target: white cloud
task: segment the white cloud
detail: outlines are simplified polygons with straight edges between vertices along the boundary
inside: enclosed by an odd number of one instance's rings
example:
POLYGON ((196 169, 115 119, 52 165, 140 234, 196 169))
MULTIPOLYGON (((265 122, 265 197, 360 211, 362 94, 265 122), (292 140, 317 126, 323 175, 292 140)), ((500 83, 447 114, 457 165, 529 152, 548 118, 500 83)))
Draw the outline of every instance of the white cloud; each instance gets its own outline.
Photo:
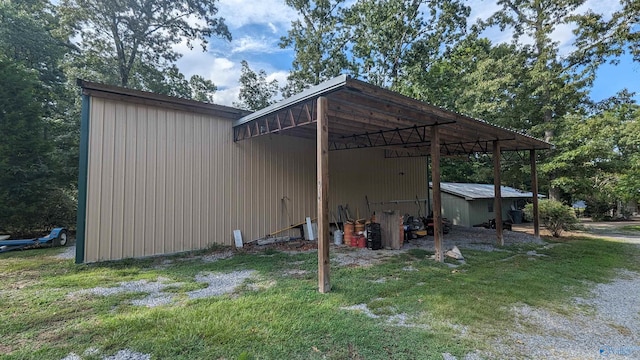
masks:
POLYGON ((254 24, 259 24, 271 27, 269 24, 287 29, 289 28, 291 21, 297 18, 298 14, 281 0, 262 0, 258 1, 252 0, 220 0, 218 4, 219 15, 225 18, 226 24, 232 29, 254 24))
POLYGON ((278 45, 278 39, 262 37, 243 36, 239 39, 233 41, 232 45, 233 45, 232 53, 242 53, 246 52, 261 53, 272 53, 282 51, 278 45))
POLYGON ((267 81, 277 80, 279 85, 282 87, 286 82, 289 74, 289 71, 276 71, 268 74, 266 78, 267 81))
POLYGON ((487 1, 485 0, 472 0, 467 2, 467 6, 471 6, 471 11, 468 20, 468 25, 472 25, 479 20, 485 20, 495 13, 501 8, 496 1, 492 0, 487 1))
POLYGON ((270 22, 267 24, 268 26, 271 30, 273 34, 277 34, 278 30, 278 28, 271 22, 270 22))
POLYGON ((214 93, 213 98, 213 102, 220 105, 233 106, 233 102, 239 102, 238 97, 240 86, 235 86, 233 87, 219 90, 214 93))

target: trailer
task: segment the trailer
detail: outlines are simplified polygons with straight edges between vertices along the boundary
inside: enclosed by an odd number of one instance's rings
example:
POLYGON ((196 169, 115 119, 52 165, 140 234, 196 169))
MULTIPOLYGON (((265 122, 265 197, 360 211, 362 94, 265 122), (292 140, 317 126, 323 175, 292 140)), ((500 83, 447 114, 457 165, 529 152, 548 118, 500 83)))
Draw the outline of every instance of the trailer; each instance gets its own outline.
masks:
POLYGON ((28 239, 0 240, 0 253, 15 250, 41 247, 45 245, 52 246, 66 246, 68 242, 67 230, 64 228, 55 228, 46 236, 38 238, 28 239))

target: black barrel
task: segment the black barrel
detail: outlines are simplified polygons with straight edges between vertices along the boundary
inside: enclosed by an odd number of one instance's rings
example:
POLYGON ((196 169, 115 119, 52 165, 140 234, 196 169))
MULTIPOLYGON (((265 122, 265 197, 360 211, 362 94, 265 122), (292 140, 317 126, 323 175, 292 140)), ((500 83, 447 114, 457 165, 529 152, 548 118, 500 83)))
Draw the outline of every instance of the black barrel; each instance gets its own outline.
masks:
POLYGON ((382 248, 381 233, 381 228, 379 223, 370 223, 365 226, 367 233, 367 248, 374 250, 378 250, 382 248))

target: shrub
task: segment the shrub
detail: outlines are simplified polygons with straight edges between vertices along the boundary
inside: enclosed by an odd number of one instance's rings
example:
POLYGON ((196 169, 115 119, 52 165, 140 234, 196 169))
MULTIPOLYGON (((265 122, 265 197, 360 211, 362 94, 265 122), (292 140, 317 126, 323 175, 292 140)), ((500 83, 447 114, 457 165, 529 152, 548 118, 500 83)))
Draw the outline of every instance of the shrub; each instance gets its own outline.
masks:
MULTIPOLYGON (((553 200, 541 200, 539 203, 539 213, 541 222, 551 233, 553 237, 559 237, 563 230, 568 230, 573 225, 577 223, 577 219, 574 210, 570 207, 561 203, 561 202, 553 200)), ((529 217, 533 218, 533 204, 527 204, 525 208, 525 212, 529 217)))

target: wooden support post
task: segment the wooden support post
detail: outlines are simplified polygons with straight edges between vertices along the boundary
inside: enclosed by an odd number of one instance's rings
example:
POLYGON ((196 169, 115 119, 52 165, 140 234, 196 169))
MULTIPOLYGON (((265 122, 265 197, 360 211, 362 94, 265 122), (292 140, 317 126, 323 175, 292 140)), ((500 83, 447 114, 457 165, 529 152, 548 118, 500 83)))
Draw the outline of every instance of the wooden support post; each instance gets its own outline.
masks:
POLYGON ((533 216, 534 236, 538 238, 540 237, 540 231, 539 210, 538 187, 537 169, 536 162, 536 153, 533 148, 530 152, 531 178, 532 195, 533 211, 533 216))
POLYGON ((501 246, 505 245, 504 244, 502 221, 502 207, 501 184, 501 168, 500 164, 501 160, 501 153, 499 141, 495 140, 493 143, 493 149, 494 181, 494 207, 495 221, 497 241, 497 245, 501 246))
POLYGON ((325 97, 319 97, 317 101, 317 192, 318 218, 318 288, 320 293, 326 293, 330 291, 330 282, 329 275, 330 271, 329 248, 329 220, 328 197, 328 151, 329 147, 328 142, 328 118, 327 114, 328 106, 328 99, 325 97))
POLYGON ((440 138, 438 126, 437 125, 432 128, 431 147, 431 161, 432 179, 433 201, 433 213, 434 233, 435 255, 436 261, 443 262, 444 260, 442 245, 442 239, 443 235, 442 228, 441 203, 440 176, 440 138))

